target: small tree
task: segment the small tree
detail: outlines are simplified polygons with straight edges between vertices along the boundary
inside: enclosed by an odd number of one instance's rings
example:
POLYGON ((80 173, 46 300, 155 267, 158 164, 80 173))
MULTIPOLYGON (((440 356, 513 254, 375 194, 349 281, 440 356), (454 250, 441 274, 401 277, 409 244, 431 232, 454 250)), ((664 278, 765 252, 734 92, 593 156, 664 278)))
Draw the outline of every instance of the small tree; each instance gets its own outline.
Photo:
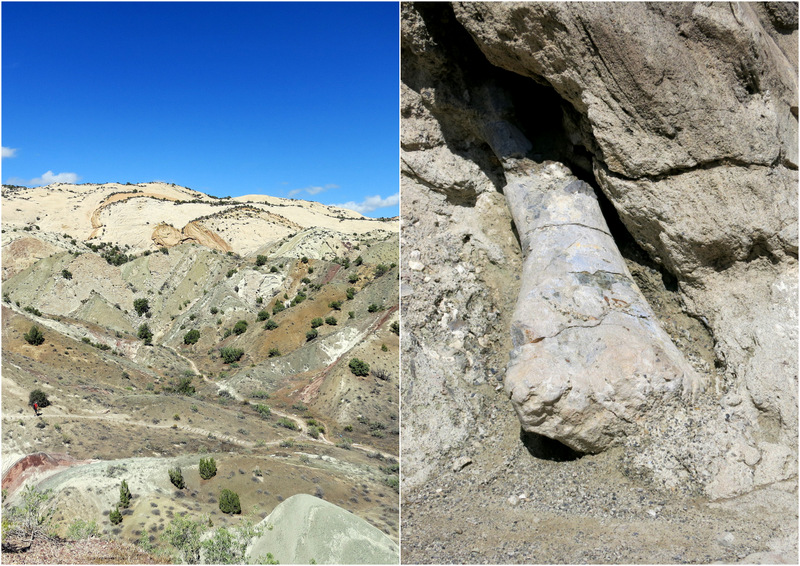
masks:
POLYGON ((386 273, 389 269, 389 267, 383 264, 380 264, 375 267, 374 274, 376 278, 380 277, 386 273))
POLYGON ((33 406, 35 402, 39 408, 43 408, 49 406, 50 404, 46 394, 40 389, 34 389, 29 395, 29 405, 33 406))
POLYGON ((286 309, 281 301, 277 301, 274 305, 272 309, 272 311, 273 315, 277 314, 286 309))
POLYGON ((337 320, 335 317, 331 316, 330 316, 325 319, 325 323, 328 325, 337 325, 337 320))
POLYGON ((148 323, 144 323, 138 328, 137 337, 143 340, 146 345, 151 345, 152 343, 153 334, 149 328, 148 323))
POLYGON ((261 404, 257 404, 255 407, 256 411, 263 417, 266 418, 270 416, 271 414, 271 410, 269 406, 261 404))
POLYGON ((38 346, 44 343, 45 339, 43 334, 35 324, 30 329, 28 333, 24 334, 23 337, 30 345, 38 346))
POLYGON ((363 260, 362 256, 359 255, 354 261, 354 263, 356 266, 360 266, 363 262, 363 260))
POLYGON ((309 341, 314 340, 318 335, 318 331, 315 329, 310 329, 306 334, 306 340, 309 341))
POLYGON ((228 514, 241 514, 241 507, 238 494, 228 489, 223 489, 220 495, 219 507, 222 512, 228 514))
POLYGON ((246 331, 248 327, 248 323, 244 320, 239 320, 235 325, 233 329, 233 332, 238 335, 242 334, 246 331))
POLYGON ((131 497, 131 493, 128 486, 126 480, 123 480, 121 484, 120 491, 120 501, 119 505, 127 509, 130 505, 131 497))
POLYGON ((337 310, 341 310, 341 301, 337 300, 330 302, 328 306, 333 309, 339 311, 337 310))
POLYGON ((264 328, 266 330, 273 330, 279 327, 278 323, 271 319, 265 323, 264 328))
POLYGON ((397 335, 401 334, 400 333, 400 324, 397 320, 390 325, 390 330, 397 335))
POLYGON ((260 310, 257 316, 258 321, 263 321, 268 319, 270 315, 268 311, 266 310, 260 310))
POLYGON ((117 505, 110 513, 109 518, 112 525, 117 525, 121 523, 123 519, 122 515, 117 505))
POLYGON ((352 358, 349 363, 350 372, 357 376, 367 376, 370 370, 369 365, 365 362, 357 358, 352 358))
POLYGON ((194 344, 198 342, 200 336, 200 332, 196 329, 191 329, 184 337, 184 343, 188 345, 194 344))
POLYGON ((373 303, 371 303, 368 307, 368 312, 373 313, 378 311, 381 310, 379 306, 377 304, 373 303))
POLYGON ((133 306, 138 315, 141 316, 150 310, 150 306, 149 308, 149 303, 147 298, 139 298, 134 300, 133 306))
POLYGON ((216 464, 214 458, 209 458, 207 459, 201 458, 199 465, 199 472, 202 479, 207 480, 215 476, 217 472, 216 464))
POLYGON ((350 287, 346 289, 346 295, 348 300, 352 300, 354 297, 356 293, 356 291, 354 287, 350 287))
POLYGON ((66 269, 63 269, 62 272, 62 276, 64 279, 71 280, 72 278, 72 273, 66 269))
POLYGON ((272 347, 274 348, 270 348, 269 353, 268 352, 269 357, 278 357, 281 355, 280 350, 276 347, 272 347))
POLYGON ((316 328, 323 325, 324 323, 323 319, 321 317, 317 317, 313 319, 312 318, 311 325, 312 328, 316 328))
POLYGON ((185 482, 182 473, 181 469, 178 467, 168 469, 169 478, 171 482, 176 488, 181 489, 185 489, 185 482))
POLYGON ((256 266, 262 266, 266 263, 268 259, 267 256, 261 255, 257 255, 256 262, 256 266))

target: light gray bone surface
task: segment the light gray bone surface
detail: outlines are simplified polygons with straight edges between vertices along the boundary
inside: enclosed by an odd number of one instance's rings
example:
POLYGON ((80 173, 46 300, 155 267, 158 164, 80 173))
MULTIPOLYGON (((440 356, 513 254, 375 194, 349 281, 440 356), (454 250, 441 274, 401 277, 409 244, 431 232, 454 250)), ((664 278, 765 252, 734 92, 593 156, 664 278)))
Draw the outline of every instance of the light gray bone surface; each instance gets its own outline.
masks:
POLYGON ((512 323, 513 350, 505 380, 505 388, 525 430, 553 438, 581 452, 599 453, 636 428, 636 423, 648 411, 669 397, 695 392, 700 387, 699 378, 658 323, 653 312, 635 284, 610 233, 592 187, 577 178, 564 165, 554 162, 537 163, 527 159, 508 158, 504 160, 507 182, 504 192, 518 232, 525 257, 520 291, 512 323))

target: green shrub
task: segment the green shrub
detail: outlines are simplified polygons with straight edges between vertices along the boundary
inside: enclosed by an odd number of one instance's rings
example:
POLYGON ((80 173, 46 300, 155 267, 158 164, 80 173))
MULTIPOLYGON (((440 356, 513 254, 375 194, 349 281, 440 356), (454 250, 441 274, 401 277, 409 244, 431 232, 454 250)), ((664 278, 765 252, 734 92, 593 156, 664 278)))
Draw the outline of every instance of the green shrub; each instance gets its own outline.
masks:
POLYGON ((312 318, 311 325, 312 328, 316 328, 323 325, 324 323, 323 319, 320 317, 318 317, 313 319, 312 318))
POLYGON ((400 324, 397 320, 390 325, 390 331, 394 333, 399 336, 400 332, 400 324))
POLYGON ((301 282, 304 284, 308 284, 312 281, 307 277, 305 277, 301 279, 301 282))
POLYGON ((174 387, 174 391, 179 394, 183 395, 190 396, 194 395, 196 391, 194 386, 192 384, 192 377, 187 376, 181 378, 177 386, 174 387))
POLYGON ((353 299, 355 294, 356 294, 356 290, 354 287, 350 287, 346 289, 346 295, 348 300, 352 300, 353 299))
POLYGON ((304 255, 301 259, 301 261, 303 264, 307 264, 308 262, 308 258, 305 256, 304 255))
POLYGON ((358 256, 354 261, 354 265, 359 266, 363 263, 363 259, 362 256, 358 256))
POLYGON ((350 372, 357 376, 367 376, 369 373, 369 365, 365 362, 357 358, 352 358, 349 363, 350 372))
POLYGON ((280 301, 279 301, 274 304, 272 311, 273 315, 277 314, 285 310, 285 308, 282 302, 280 301))
POLYGON ((248 324, 245 320, 239 320, 234 326, 233 331, 235 334, 240 335, 244 333, 247 330, 248 324))
POLYGON ((276 266, 272 266, 270 269, 270 273, 277 273, 279 271, 277 267, 276 266))
POLYGON ((169 478, 171 482, 176 488, 181 489, 185 489, 185 482, 182 473, 181 469, 178 467, 168 469, 169 478))
POLYGON ((265 265, 268 260, 267 256, 261 255, 257 255, 256 262, 256 266, 261 266, 265 265))
POLYGON ((312 340, 315 339, 318 335, 318 331, 315 329, 310 329, 306 334, 306 338, 307 342, 312 340))
POLYGON ((22 336, 29 344, 36 346, 43 344, 45 340, 44 335, 39 329, 36 325, 33 325, 27 333, 22 336))
POLYGON ((200 336, 200 332, 195 329, 191 329, 184 337, 184 343, 188 345, 194 344, 198 342, 200 336))
POLYGON ((228 278, 233 277, 231 276, 237 272, 237 270, 235 269, 231 269, 227 272, 226 277, 228 278))
POLYGON ((265 323, 264 328, 266 330, 273 330, 277 328, 279 326, 277 322, 271 319, 272 320, 269 320, 265 323))
POLYGON ((276 347, 270 348, 268 356, 270 357, 278 357, 281 355, 280 350, 276 347))
POLYGON ((355 314, 354 311, 348 311, 348 317, 349 319, 353 319, 355 318, 355 314))
POLYGON ((271 410, 269 406, 261 404, 256 404, 255 409, 261 416, 265 418, 270 416, 271 414, 271 410))
POLYGON ((219 507, 222 512, 228 514, 241 514, 241 507, 238 494, 228 489, 223 489, 220 495, 219 507))
POLYGON ((380 277, 386 273, 389 269, 389 267, 383 264, 380 264, 375 267, 374 274, 376 278, 380 277))
POLYGON ((223 334, 223 339, 227 338, 228 337, 233 333, 232 330, 233 329, 227 328, 223 334))
POLYGON ((120 512, 118 507, 116 507, 109 513, 109 518, 112 525, 117 525, 121 523, 123 519, 122 515, 120 512))
POLYGON ((266 310, 260 310, 257 316, 257 320, 259 321, 263 321, 268 319, 270 315, 268 311, 266 310))
POLYGON ((72 279, 72 273, 66 269, 63 269, 61 273, 62 273, 62 277, 65 279, 70 280, 72 279))
POLYGON ((217 308, 218 307, 211 307, 210 309, 210 313, 213 315, 217 314, 219 312, 217 308))
POLYGON ((128 486, 126 480, 123 480, 121 484, 120 491, 120 501, 119 505, 124 508, 128 508, 130 504, 131 497, 131 493, 128 486))
POLYGON ((29 395, 29 405, 33 406, 35 402, 39 408, 43 408, 49 406, 50 404, 46 394, 42 390, 38 389, 34 389, 29 395))
POLYGON ((328 306, 333 309, 338 311, 341 310, 341 301, 337 300, 330 302, 328 306))
POLYGON ((368 307, 368 312, 373 313, 378 311, 381 310, 379 306, 377 304, 373 303, 371 303, 368 307))
POLYGON ((143 323, 138 329, 137 334, 138 338, 142 339, 146 345, 151 345, 152 341, 153 335, 147 323, 143 323))
POLYGON ((244 349, 229 347, 225 347, 220 350, 221 357, 224 361, 224 363, 233 363, 239 360, 244 354, 244 349))
POLYGON ((149 303, 147 298, 139 298, 134 300, 133 305, 135 310, 139 316, 141 316, 150 310, 150 306, 149 308, 149 303))
POLYGON ((259 391, 254 391, 250 396, 255 399, 269 399, 271 395, 267 392, 262 390, 257 390, 259 391))
POLYGON ((381 346, 381 351, 383 352, 387 352, 388 350, 388 348, 386 344, 384 342, 381 346))
POLYGON ((36 316, 42 316, 42 313, 36 308, 32 306, 26 306, 23 310, 36 316))
POLYGON ((282 427, 292 430, 297 430, 298 427, 294 421, 285 417, 283 417, 278 420, 277 424, 282 427))
POLYGON ((202 479, 207 480, 215 476, 217 472, 216 462, 214 458, 209 458, 207 459, 201 458, 199 465, 199 472, 202 479))
MULTIPOLYGON (((237 528, 229 530, 223 526, 216 530, 211 538, 207 538, 202 543, 204 562, 208 564, 247 564, 246 550, 249 543, 252 539, 263 534, 263 528, 256 528, 249 521, 245 521, 237 528)), ((255 563, 265 564, 265 561, 256 561, 255 563)))
POLYGON ((308 273, 310 274, 314 273, 314 268, 312 267, 308 267, 308 273))
POLYGON ((359 279, 359 276, 355 273, 351 273, 349 277, 348 278, 348 282, 352 284, 356 283, 359 279))
POLYGON ((187 519, 181 514, 173 518, 168 526, 164 531, 163 536, 164 540, 178 550, 180 561, 187 564, 197 564, 200 558, 201 538, 203 527, 202 522, 187 519))
POLYGON ((325 323, 333 326, 337 325, 337 320, 335 317, 331 316, 330 316, 325 319, 325 323))

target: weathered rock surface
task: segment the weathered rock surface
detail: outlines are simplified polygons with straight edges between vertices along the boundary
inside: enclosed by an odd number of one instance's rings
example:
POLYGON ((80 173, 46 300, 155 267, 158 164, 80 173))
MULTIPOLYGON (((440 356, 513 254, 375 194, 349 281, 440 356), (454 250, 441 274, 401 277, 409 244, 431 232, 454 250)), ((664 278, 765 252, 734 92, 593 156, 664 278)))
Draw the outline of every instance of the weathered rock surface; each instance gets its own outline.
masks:
POLYGON ((399 548, 390 538, 364 520, 333 504, 310 495, 299 494, 291 497, 280 504, 259 524, 265 527, 265 533, 251 542, 247 552, 248 559, 254 560, 270 552, 280 564, 397 564, 399 560, 399 548))
POLYGON ((683 389, 693 394, 700 386, 699 379, 660 325, 632 278, 603 218, 595 193, 589 185, 575 178, 566 167, 553 161, 540 165, 530 162, 518 162, 506 170, 508 182, 504 190, 520 238, 525 258, 521 279, 521 287, 511 327, 514 346, 504 384, 525 430, 555 439, 580 452, 597 452, 607 448, 627 434, 636 434, 636 423, 658 408, 664 398, 678 397, 683 389))
MULTIPOLYGON (((715 498, 730 497, 770 483, 797 477, 797 8, 795 4, 462 3, 402 5, 402 112, 404 357, 404 485, 419 487, 434 470, 447 469, 456 451, 477 458, 498 392, 485 378, 501 376, 513 349, 518 361, 509 366, 508 384, 521 381, 522 351, 511 346, 513 296, 535 294, 541 301, 533 310, 546 316, 526 316, 531 345, 559 363, 546 391, 565 394, 584 357, 576 356, 570 334, 587 328, 563 330, 555 340, 531 341, 558 332, 548 319, 566 327, 572 323, 543 299, 564 287, 580 290, 575 282, 555 279, 548 287, 547 269, 522 268, 520 256, 557 249, 561 244, 543 238, 528 250, 508 158, 558 162, 594 187, 617 247, 640 251, 623 255, 631 270, 644 255, 661 271, 666 296, 702 325, 671 326, 669 330, 708 386, 703 396, 689 402, 667 392, 663 404, 641 405, 634 424, 608 429, 610 437, 624 440, 626 469, 666 487, 689 486, 715 498), (699 331, 715 348, 702 364, 686 342, 700 342, 699 331)), ((537 408, 547 435, 580 447, 574 420, 587 420, 604 400, 595 394, 566 423, 537 408)), ((601 342, 620 353, 637 347, 664 362, 674 354, 657 354, 652 341, 636 346, 611 332, 601 342)), ((598 298, 601 315, 605 299, 589 295, 581 305, 589 315, 598 298)), ((635 368, 646 356, 630 359, 631 374, 653 372, 635 368)), ((637 381, 621 380, 634 399, 637 381)), ((574 198, 564 214, 582 213, 574 198)), ((602 261, 602 255, 586 254, 593 261, 602 261)), ((568 256, 550 253, 559 263, 568 256)))

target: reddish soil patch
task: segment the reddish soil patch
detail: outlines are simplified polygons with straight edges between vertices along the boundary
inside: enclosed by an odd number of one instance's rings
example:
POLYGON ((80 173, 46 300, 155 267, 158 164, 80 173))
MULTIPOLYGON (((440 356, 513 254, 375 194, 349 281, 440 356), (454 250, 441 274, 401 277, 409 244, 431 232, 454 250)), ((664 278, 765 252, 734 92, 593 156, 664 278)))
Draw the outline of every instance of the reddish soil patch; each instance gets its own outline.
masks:
POLYGON ((325 285, 329 283, 333 279, 340 269, 342 265, 336 264, 331 265, 323 280, 320 285, 325 285))
POLYGON ((76 460, 66 454, 55 453, 51 454, 40 452, 25 456, 8 469, 2 478, 2 490, 8 490, 9 495, 13 493, 29 478, 36 472, 55 470, 59 468, 67 468, 74 465, 87 463, 87 461, 76 460))

